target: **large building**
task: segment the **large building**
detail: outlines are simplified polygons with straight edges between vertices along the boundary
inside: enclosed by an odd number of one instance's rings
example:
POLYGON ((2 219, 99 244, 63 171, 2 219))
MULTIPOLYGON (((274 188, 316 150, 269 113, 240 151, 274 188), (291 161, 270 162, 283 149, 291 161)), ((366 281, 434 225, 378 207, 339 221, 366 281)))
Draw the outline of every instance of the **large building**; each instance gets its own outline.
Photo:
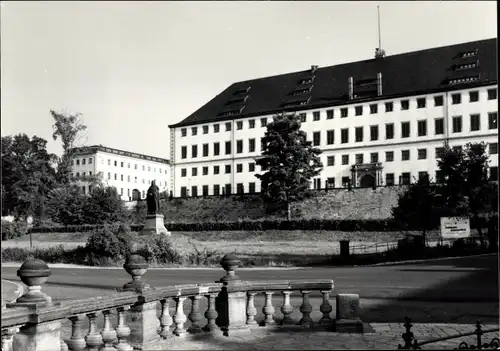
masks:
POLYGON ((496 179, 498 163, 497 39, 489 39, 389 56, 378 55, 373 59, 321 68, 316 66, 304 71, 234 83, 184 120, 170 127, 171 185, 175 196, 217 195, 226 192, 260 192, 260 182, 254 175, 261 170, 255 167, 255 159, 261 154, 261 139, 274 115, 283 112, 294 112, 301 116, 303 129, 315 146, 322 150, 323 171, 311 184, 312 188, 341 187, 348 183, 362 187, 409 183, 426 174, 435 181, 441 181, 436 161, 445 143, 453 147, 461 147, 467 143, 483 141, 489 143, 491 177, 496 179))
POLYGON ((84 193, 90 192, 91 185, 88 179, 94 176, 98 176, 105 185, 115 187, 121 196, 122 200, 127 201, 135 200, 144 198, 152 180, 155 180, 160 192, 169 191, 170 164, 168 160, 156 157, 120 150, 100 145, 84 147, 74 149, 72 153, 72 176, 76 178, 84 193))

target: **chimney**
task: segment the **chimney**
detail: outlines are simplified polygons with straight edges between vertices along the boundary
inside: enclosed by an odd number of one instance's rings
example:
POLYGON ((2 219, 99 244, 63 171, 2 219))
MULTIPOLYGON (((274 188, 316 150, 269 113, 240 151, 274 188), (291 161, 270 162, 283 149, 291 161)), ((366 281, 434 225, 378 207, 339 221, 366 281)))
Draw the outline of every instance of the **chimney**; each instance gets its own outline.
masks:
POLYGON ((377 73, 377 95, 380 96, 382 95, 382 75, 379 71, 379 73, 377 73))
POLYGON ((354 95, 353 90, 353 77, 349 77, 348 80, 348 92, 349 100, 352 100, 354 95))

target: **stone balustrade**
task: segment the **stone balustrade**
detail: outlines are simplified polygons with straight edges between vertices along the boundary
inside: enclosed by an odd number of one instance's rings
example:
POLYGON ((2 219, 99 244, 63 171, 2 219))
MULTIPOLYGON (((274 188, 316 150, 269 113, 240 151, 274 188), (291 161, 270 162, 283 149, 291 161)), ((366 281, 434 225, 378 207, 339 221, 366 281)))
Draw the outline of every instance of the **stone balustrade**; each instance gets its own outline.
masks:
MULTIPOLYGON (((50 277, 50 270, 43 261, 31 259, 24 263, 18 273, 21 279, 28 287, 28 292, 19 298, 16 303, 8 304, 2 311, 2 351, 13 351, 114 350, 146 350, 161 349, 163 339, 186 337, 190 335, 204 333, 215 337, 249 331, 253 328, 291 326, 302 328, 311 328, 315 326, 331 326, 335 331, 335 321, 329 316, 333 309, 330 303, 330 295, 334 286, 333 280, 253 281, 241 281, 234 272, 240 263, 235 255, 226 255, 220 263, 227 273, 221 280, 210 284, 195 284, 161 287, 151 287, 140 280, 147 270, 147 264, 143 258, 133 253, 124 266, 133 279, 112 295, 60 302, 55 302, 41 291, 41 285, 50 277), (316 321, 311 317, 313 306, 310 301, 311 292, 319 295, 321 302, 319 310, 323 317, 316 321), (291 302, 292 295, 300 299, 299 311, 302 317, 297 321, 290 317, 295 310, 291 302), (258 321, 255 301, 258 296, 264 298, 263 319, 258 321), (281 299, 281 318, 275 317, 276 309, 273 305, 273 297, 281 299), (70 325, 70 336, 64 337, 63 328, 70 325)), ((340 313, 343 322, 348 319, 351 325, 360 323, 355 311, 340 313)), ((352 306, 359 307, 359 296, 343 295, 341 301, 358 299, 352 306)), ((337 309, 342 307, 337 300, 337 309)))

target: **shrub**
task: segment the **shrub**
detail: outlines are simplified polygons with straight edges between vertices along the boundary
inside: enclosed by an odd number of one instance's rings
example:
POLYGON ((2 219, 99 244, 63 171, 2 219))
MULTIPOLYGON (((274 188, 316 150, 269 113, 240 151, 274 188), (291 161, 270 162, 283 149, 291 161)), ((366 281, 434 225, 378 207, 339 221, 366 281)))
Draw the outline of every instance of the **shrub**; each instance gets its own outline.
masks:
POLYGON ((129 243, 133 240, 133 236, 128 226, 121 224, 105 224, 104 226, 92 234, 88 239, 86 246, 89 263, 94 265, 122 262, 130 251, 129 243))
POLYGON ((8 240, 12 239, 26 235, 28 231, 26 222, 20 221, 14 221, 10 222, 5 220, 1 220, 1 224, 2 240, 8 240))
POLYGON ((152 235, 154 236, 149 236, 144 239, 144 247, 137 251, 144 256, 149 263, 162 264, 179 264, 183 263, 182 257, 180 253, 173 247, 171 238, 163 235, 152 235))

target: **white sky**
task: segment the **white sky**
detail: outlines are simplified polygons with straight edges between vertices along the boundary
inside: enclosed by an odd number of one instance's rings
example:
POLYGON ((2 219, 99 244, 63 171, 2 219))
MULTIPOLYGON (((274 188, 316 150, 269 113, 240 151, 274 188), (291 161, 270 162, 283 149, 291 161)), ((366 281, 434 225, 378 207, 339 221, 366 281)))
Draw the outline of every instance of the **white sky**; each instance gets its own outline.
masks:
POLYGON ((372 58, 378 45, 376 5, 380 4, 382 44, 388 55, 475 40, 497 37, 497 6, 495 1, 363 2, 299 2, 266 1, 246 2, 180 2, 56 2, 2 1, 1 6, 1 136, 23 132, 48 139, 50 152, 61 153, 60 143, 52 141, 52 121, 49 109, 81 112, 87 127, 87 144, 100 144, 169 159, 169 133, 167 125, 181 121, 231 84, 237 81, 308 69, 312 65, 325 66, 372 58))

